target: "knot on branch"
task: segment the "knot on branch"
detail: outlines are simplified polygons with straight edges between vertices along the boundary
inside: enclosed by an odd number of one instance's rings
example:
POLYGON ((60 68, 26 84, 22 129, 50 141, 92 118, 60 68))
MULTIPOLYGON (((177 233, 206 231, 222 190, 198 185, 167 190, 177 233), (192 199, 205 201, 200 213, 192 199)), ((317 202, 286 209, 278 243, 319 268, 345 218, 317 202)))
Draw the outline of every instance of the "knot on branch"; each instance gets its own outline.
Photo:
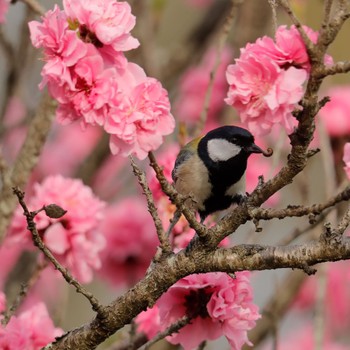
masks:
POLYGON ((342 234, 337 230, 332 229, 330 223, 326 223, 324 226, 324 231, 321 235, 320 237, 320 241, 322 244, 329 245, 337 245, 341 244, 342 240, 342 234))
POLYGON ((303 263, 301 267, 301 268, 306 274, 310 276, 315 274, 317 271, 318 270, 314 268, 305 263, 303 263))

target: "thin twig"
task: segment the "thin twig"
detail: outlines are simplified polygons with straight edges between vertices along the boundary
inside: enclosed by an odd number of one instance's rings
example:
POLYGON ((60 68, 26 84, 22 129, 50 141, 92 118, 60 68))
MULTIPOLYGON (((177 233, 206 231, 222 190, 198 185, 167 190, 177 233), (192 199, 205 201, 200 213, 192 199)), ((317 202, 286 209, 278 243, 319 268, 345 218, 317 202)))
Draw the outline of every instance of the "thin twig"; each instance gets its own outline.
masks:
POLYGON ((32 274, 27 282, 22 284, 19 292, 14 302, 13 303, 7 310, 4 314, 4 319, 0 322, 4 325, 6 325, 10 319, 21 305, 31 289, 36 283, 39 279, 41 275, 41 272, 47 267, 48 263, 49 262, 45 261, 42 263, 38 263, 32 274))
POLYGON ((268 0, 268 2, 271 8, 272 13, 273 27, 275 33, 276 31, 278 26, 277 17, 277 1, 275 0, 268 0))
POLYGON ((190 323, 191 319, 191 318, 186 315, 183 317, 164 331, 157 334, 155 337, 139 348, 139 350, 144 350, 149 349, 150 346, 170 335, 178 331, 185 326, 190 323))
POLYGON ((162 248, 163 253, 168 254, 172 252, 171 245, 168 237, 165 232, 161 221, 158 215, 157 209, 154 203, 153 195, 148 185, 145 173, 139 168, 132 157, 130 157, 130 161, 135 175, 136 176, 145 196, 147 201, 148 209, 151 215, 156 228, 157 233, 160 244, 161 250, 162 248))
POLYGON ((221 30, 218 36, 217 50, 214 64, 212 70, 210 71, 209 82, 206 92, 203 107, 201 111, 200 116, 196 129, 194 133, 194 137, 199 136, 202 132, 206 122, 209 111, 211 98, 215 79, 217 71, 221 62, 222 54, 231 28, 234 21, 238 6, 241 4, 242 0, 231 0, 231 7, 229 12, 225 20, 221 30))
POLYGON ((35 224, 34 219, 36 212, 30 212, 24 200, 24 192, 17 188, 13 188, 13 192, 17 197, 19 203, 23 209, 24 215, 26 218, 28 226, 28 230, 31 232, 34 244, 39 248, 44 255, 54 266, 62 275, 69 285, 70 284, 75 287, 77 293, 84 295, 91 305, 94 311, 95 311, 99 314, 103 314, 103 307, 92 293, 86 291, 84 287, 74 278, 68 270, 61 265, 53 255, 50 250, 46 247, 40 236, 35 224))
POLYGON ((269 209, 261 208, 253 208, 250 212, 251 217, 257 220, 261 220, 282 219, 288 217, 300 217, 312 214, 316 215, 320 214, 324 211, 343 201, 348 201, 350 198, 350 186, 347 186, 343 191, 321 204, 316 204, 309 206, 296 205, 296 206, 291 205, 285 208, 281 209, 277 209, 267 208, 269 209))
POLYGON ((278 0, 278 1, 282 7, 286 12, 295 26, 299 32, 304 42, 306 49, 311 60, 312 61, 314 61, 316 57, 315 48, 314 44, 312 42, 306 33, 302 25, 302 24, 295 15, 291 8, 288 0, 278 0))
POLYGON ((321 27, 324 30, 326 30, 328 26, 330 19, 331 12, 333 3, 334 0, 325 0, 324 3, 324 16, 323 21, 321 27))

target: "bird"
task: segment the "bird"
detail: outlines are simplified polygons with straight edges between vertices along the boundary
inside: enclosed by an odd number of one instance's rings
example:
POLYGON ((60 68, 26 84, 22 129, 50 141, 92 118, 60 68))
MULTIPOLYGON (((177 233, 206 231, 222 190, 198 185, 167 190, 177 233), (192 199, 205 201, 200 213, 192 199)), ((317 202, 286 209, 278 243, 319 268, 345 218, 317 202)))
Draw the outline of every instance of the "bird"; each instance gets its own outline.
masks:
POLYGON ((245 185, 245 173, 249 156, 254 153, 261 154, 268 156, 272 156, 272 148, 265 151, 254 143, 254 136, 247 130, 241 127, 230 125, 225 125, 209 131, 206 135, 194 139, 185 145, 180 151, 176 158, 174 167, 172 171, 172 177, 174 186, 178 193, 186 197, 185 204, 199 213, 201 223, 203 223, 207 216, 213 213, 227 209, 234 203, 239 204, 246 198, 245 185))

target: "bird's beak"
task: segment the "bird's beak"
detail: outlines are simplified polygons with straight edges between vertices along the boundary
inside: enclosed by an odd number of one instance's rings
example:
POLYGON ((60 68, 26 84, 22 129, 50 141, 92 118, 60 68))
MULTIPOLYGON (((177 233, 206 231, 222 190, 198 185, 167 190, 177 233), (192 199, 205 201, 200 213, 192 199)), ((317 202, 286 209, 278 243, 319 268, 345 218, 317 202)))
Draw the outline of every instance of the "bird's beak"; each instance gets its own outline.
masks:
POLYGON ((246 151, 249 153, 262 153, 264 152, 260 147, 253 143, 254 144, 252 144, 246 148, 246 151))
POLYGON ((264 155, 265 157, 269 157, 273 154, 273 150, 270 148, 267 149, 267 151, 262 150, 260 147, 253 143, 253 144, 246 148, 246 151, 251 154, 254 153, 260 153, 264 155))

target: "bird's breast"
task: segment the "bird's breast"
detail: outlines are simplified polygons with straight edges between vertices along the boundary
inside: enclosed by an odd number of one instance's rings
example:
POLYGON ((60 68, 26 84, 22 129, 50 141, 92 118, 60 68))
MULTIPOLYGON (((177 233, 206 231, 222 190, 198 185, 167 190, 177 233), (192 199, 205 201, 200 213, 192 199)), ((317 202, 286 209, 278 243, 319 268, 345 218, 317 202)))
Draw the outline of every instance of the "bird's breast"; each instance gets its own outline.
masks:
POLYGON ((191 206, 196 210, 204 210, 204 203, 207 198, 210 197, 212 188, 209 179, 208 171, 202 160, 197 156, 193 156, 178 166, 176 170, 176 176, 175 187, 177 191, 181 194, 185 196, 191 196, 194 201, 191 206))

